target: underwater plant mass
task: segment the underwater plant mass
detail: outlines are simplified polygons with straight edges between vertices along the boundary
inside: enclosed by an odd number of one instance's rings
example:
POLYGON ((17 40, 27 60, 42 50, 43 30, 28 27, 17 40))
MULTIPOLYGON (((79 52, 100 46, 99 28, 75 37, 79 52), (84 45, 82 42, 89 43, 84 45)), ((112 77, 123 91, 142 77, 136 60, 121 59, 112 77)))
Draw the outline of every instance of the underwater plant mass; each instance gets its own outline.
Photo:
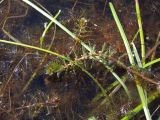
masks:
POLYGON ((0 101, 0 119, 9 120, 44 120, 121 120, 130 120, 134 119, 143 120, 159 120, 160 118, 160 59, 160 10, 159 12, 160 2, 157 0, 135 0, 131 1, 125 0, 85 0, 87 1, 79 0, 44 0, 21 0, 0 0, 0 24, 1 28, 0 35, 0 101))

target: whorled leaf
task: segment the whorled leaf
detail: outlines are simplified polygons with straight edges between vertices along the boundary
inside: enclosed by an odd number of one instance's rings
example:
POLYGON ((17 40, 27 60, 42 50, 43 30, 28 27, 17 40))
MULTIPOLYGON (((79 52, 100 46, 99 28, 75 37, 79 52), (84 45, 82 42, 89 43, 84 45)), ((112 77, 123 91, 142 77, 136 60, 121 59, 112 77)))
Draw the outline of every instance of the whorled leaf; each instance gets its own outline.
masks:
POLYGON ((46 66, 45 73, 49 75, 52 75, 54 73, 60 72, 64 70, 64 66, 54 61, 51 62, 46 66))

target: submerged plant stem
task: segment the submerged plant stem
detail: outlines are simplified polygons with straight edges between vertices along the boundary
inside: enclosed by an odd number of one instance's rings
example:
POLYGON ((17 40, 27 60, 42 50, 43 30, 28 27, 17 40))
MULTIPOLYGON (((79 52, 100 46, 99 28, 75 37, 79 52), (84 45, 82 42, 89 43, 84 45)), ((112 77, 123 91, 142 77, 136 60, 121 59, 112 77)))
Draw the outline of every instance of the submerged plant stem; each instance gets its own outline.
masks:
MULTIPOLYGON (((55 52, 45 49, 34 46, 29 45, 21 43, 14 42, 5 40, 1 40, 0 38, 0 42, 2 43, 6 43, 14 45, 21 46, 27 48, 38 50, 43 52, 51 54, 63 59, 70 62, 75 63, 75 65, 76 65, 90 77, 91 77, 101 90, 104 95, 105 96, 106 96, 105 89, 100 85, 102 84, 99 84, 98 80, 93 77, 89 72, 79 65, 77 64, 69 58, 55 52)), ((24 87, 23 91, 27 88, 25 87, 24 87)), ((27 84, 26 86, 28 86, 27 84)))
MULTIPOLYGON (((58 21, 50 15, 48 14, 37 6, 28 0, 21 0, 26 3, 35 9, 43 15, 52 21, 57 25, 69 35, 77 42, 78 42, 87 50, 91 53, 95 53, 94 49, 90 46, 86 44, 81 40, 73 33, 58 21)), ((112 70, 111 72, 119 82, 120 79, 117 74, 115 73, 113 74, 112 70), (119 79, 117 79, 118 77, 119 79)), ((129 56, 132 56, 131 50, 130 52, 128 49, 127 52, 129 51, 129 56)), ((102 60, 101 59, 97 59, 98 61, 102 63, 102 60)), ((127 88, 124 84, 122 86, 126 89, 124 90, 128 90, 125 88, 127 88)), ((131 61, 133 62, 134 60, 130 57, 130 59, 132 59, 131 61)), ((120 83, 122 83, 121 81, 120 83)))
MULTIPOLYGON (((139 105, 132 110, 128 112, 126 116, 125 116, 120 120, 128 120, 132 118, 133 117, 142 110, 143 106, 141 103, 140 105, 139 105)), ((156 99, 156 98, 160 97, 160 95, 159 91, 155 91, 157 92, 151 93, 153 94, 149 96, 148 99, 148 103, 150 103, 156 99)))
POLYGON ((27 48, 38 50, 43 52, 57 56, 65 60, 70 61, 70 59, 62 55, 52 51, 45 49, 34 46, 29 45, 21 43, 9 41, 0 39, 1 44, 2 43, 6 43, 14 45, 21 46, 27 48))
POLYGON ((34 4, 28 0, 21 0, 23 1, 35 9, 50 20, 52 21, 63 30, 69 35, 77 42, 80 42, 81 45, 89 51, 91 52, 92 50, 92 48, 87 45, 83 42, 81 41, 83 40, 81 40, 73 33, 69 30, 63 25, 53 17, 44 11, 34 4))
POLYGON ((134 65, 135 64, 133 56, 131 50, 127 37, 121 24, 117 14, 112 3, 110 1, 109 5, 113 16, 119 30, 121 36, 126 49, 130 63, 132 64, 130 65, 134 65))
POLYGON ((139 28, 140 35, 141 47, 141 51, 142 61, 142 65, 145 65, 145 48, 144 35, 142 25, 142 21, 140 11, 139 4, 138 0, 135 0, 136 11, 138 24, 139 28))

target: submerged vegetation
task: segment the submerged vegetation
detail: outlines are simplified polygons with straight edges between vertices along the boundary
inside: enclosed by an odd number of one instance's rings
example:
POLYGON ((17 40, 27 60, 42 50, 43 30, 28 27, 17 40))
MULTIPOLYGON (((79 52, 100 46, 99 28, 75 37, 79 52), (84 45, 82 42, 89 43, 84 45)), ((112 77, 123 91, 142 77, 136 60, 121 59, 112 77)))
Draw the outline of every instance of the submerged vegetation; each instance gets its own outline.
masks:
MULTIPOLYGON (((0 115, 2 119, 36 119, 76 120, 83 119, 94 120, 112 120, 145 119, 149 120, 154 119, 160 119, 160 105, 159 101, 160 93, 160 81, 159 77, 160 71, 160 60, 159 45, 160 34, 159 27, 155 29, 154 37, 149 37, 153 35, 143 23, 143 19, 147 12, 143 15, 143 9, 140 10, 141 6, 141 2, 137 0, 129 2, 125 1, 119 1, 114 0, 110 2, 103 0, 98 1, 90 0, 83 2, 79 0, 53 1, 48 0, 44 2, 40 0, 32 2, 28 0, 16 1, 18 0, 10 1, 0 1, 0 6, 7 6, 7 10, 1 9, 3 13, 1 27, 0 49, 2 50, 0 59, 2 63, 1 65, 0 98, 0 115)), ((153 15, 153 17, 158 18, 160 14, 157 6, 160 5, 160 2, 147 0, 144 5, 149 5, 154 8, 149 15, 153 15)))

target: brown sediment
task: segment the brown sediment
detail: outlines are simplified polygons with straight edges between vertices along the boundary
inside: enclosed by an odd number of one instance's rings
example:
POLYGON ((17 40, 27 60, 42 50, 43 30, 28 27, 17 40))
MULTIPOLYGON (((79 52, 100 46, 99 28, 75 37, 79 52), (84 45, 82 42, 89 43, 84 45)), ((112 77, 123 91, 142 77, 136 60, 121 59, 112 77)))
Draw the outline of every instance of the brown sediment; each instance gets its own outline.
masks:
MULTIPOLYGON (((120 112, 118 108, 124 109, 122 108, 134 105, 134 101, 130 103, 124 92, 120 89, 116 94, 119 97, 113 96, 106 106, 97 110, 96 109, 100 101, 94 104, 90 104, 91 100, 99 93, 99 89, 92 80, 88 76, 75 66, 68 67, 67 69, 59 73, 53 73, 51 76, 45 75, 45 69, 48 63, 54 60, 63 65, 68 64, 66 61, 62 61, 54 56, 48 55, 41 66, 36 76, 31 84, 23 95, 19 95, 22 89, 28 81, 30 77, 34 72, 41 61, 44 54, 31 50, 9 45, 0 44, 0 60, 2 64, 0 65, 1 69, 0 74, 1 82, 0 86, 1 91, 0 115, 5 119, 9 119, 13 118, 18 119, 37 119, 42 118, 47 119, 55 117, 57 119, 86 119, 90 114, 92 115, 91 111, 96 111, 96 116, 105 119, 108 113, 111 114, 109 118, 120 118, 120 112), (35 114, 29 114, 30 111, 35 114), (5 87, 5 90, 1 89, 1 88, 5 87), (17 68, 14 67, 18 64, 17 68)), ((57 4, 49 4, 49 8, 54 15, 61 7, 63 16, 59 16, 58 20, 62 22, 68 29, 77 34, 80 39, 87 44, 96 45, 96 52, 100 51, 104 43, 107 43, 108 49, 111 45, 112 50, 117 52, 112 56, 114 59, 110 65, 120 76, 126 72, 134 74, 147 81, 148 84, 152 83, 157 85, 159 83, 143 75, 142 72, 133 69, 128 66, 128 59, 120 61, 126 63, 125 66, 114 64, 122 53, 126 53, 126 51, 122 39, 108 7, 107 5, 104 13, 103 10, 103 1, 90 1, 84 3, 80 1, 76 3, 72 0, 65 1, 65 2, 60 0, 57 4), (83 17, 88 22, 82 27, 80 21, 83 17), (68 7, 75 6, 71 11, 68 7), (67 2, 68 6, 64 7, 67 2), (85 32, 81 32, 82 28, 85 32)), ((36 46, 40 46, 39 41, 41 35, 44 29, 44 22, 50 22, 37 12, 30 8, 26 13, 27 7, 23 4, 22 6, 21 2, 5 0, 1 5, 0 20, 1 21, 0 26, 4 26, 5 30, 21 42, 36 46)), ((130 42, 138 30, 137 21, 135 10, 134 2, 129 2, 113 0, 113 2, 127 37, 130 42)), ((59 28, 57 26, 56 31, 56 35, 51 50, 63 55, 71 57, 73 60, 82 57, 82 49, 80 44, 76 42, 59 28)), ((147 12, 151 9, 145 7, 150 3, 145 2, 144 6, 140 4, 142 15, 144 31, 145 36, 149 38, 146 39, 146 46, 147 50, 151 49, 155 42, 159 31, 159 10, 152 15, 153 11, 147 12)), ((115 79, 100 63, 86 59, 79 60, 82 65, 87 70, 101 83, 103 87, 107 87, 111 83, 115 81, 115 79)), ((47 48, 50 44, 55 27, 53 24, 44 38, 43 48, 47 48)), ((127 85, 134 95, 134 96, 138 96, 132 83, 128 81, 127 85)), ((159 66, 153 66, 154 75, 159 75, 159 66)), ((12 40, 1 30, 0 36, 8 40, 12 40)), ((38 2, 47 6, 47 3, 54 3, 54 1, 45 1, 39 0, 38 2)), ((157 51, 155 57, 159 56, 159 47, 156 47, 157 51)), ((135 42, 139 49, 139 38, 135 42)), ((151 6, 154 7, 155 3, 151 6)))

